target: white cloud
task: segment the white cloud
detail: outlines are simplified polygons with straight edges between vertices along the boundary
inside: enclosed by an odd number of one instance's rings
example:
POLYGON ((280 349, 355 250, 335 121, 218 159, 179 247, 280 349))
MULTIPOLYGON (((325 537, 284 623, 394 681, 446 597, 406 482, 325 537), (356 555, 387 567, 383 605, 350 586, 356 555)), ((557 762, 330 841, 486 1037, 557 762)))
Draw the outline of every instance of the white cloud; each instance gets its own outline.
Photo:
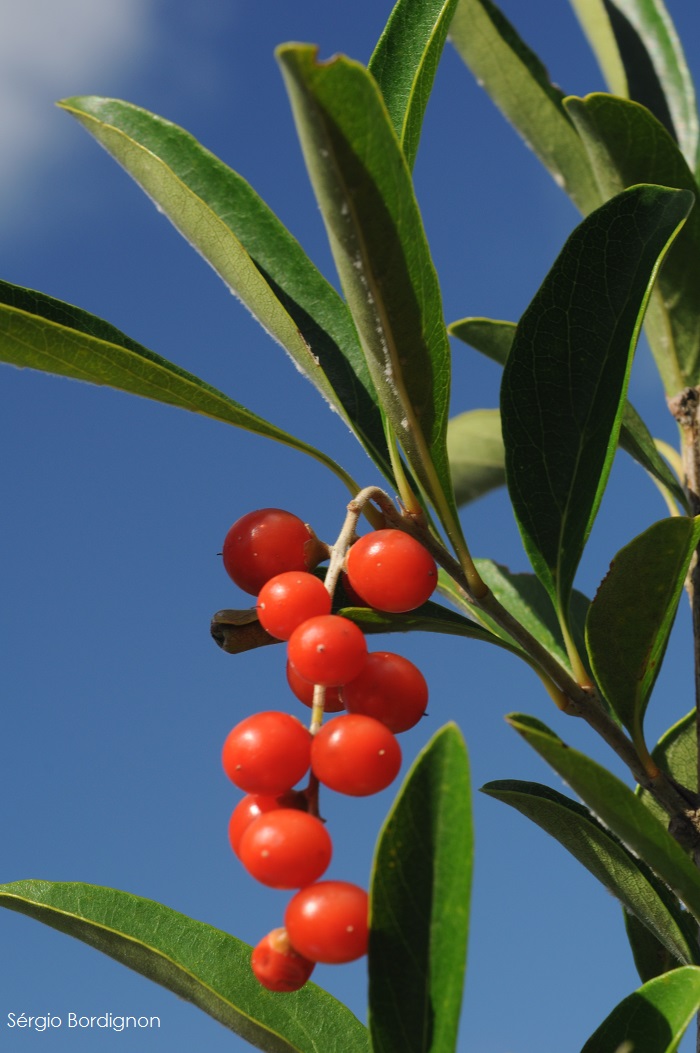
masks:
POLYGON ((27 198, 36 181, 37 170, 50 163, 50 157, 60 140, 61 124, 54 106, 56 99, 91 90, 98 77, 100 84, 124 70, 140 65, 150 49, 152 38, 152 0, 24 0, 21 4, 6 0, 0 0, 0 9, 4 9, 0 37, 0 220, 11 217, 27 198))

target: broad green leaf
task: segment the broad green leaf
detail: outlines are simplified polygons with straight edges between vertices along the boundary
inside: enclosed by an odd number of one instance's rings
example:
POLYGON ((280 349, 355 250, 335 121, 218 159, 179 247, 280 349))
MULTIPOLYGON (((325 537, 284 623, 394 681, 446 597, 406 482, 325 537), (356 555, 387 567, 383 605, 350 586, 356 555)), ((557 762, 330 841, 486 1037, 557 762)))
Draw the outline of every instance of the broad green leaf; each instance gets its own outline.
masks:
POLYGON ((505 321, 501 321, 480 317, 469 317, 451 323, 448 327, 448 333, 458 338, 497 363, 504 366, 510 352, 515 335, 516 323, 505 321))
POLYGON ((492 490, 505 484, 505 468, 503 443, 501 433, 500 412, 496 410, 481 409, 468 411, 450 419, 447 434, 447 448, 456 502, 461 505, 474 500, 492 490))
POLYGON ((473 850, 469 768, 465 745, 457 727, 451 724, 441 729, 417 758, 382 829, 375 854, 371 891, 371 931, 369 953, 369 1025, 373 1053, 425 1053, 456 1049, 466 957, 473 850))
POLYGON ((643 105, 661 121, 678 142, 691 170, 696 168, 698 153, 698 119, 693 81, 676 31, 663 0, 570 0, 596 53, 612 94, 629 98, 643 105))
MULTIPOLYGON (((635 103, 601 94, 594 94, 582 99, 570 97, 565 104, 589 153, 602 196, 608 198, 635 184, 646 183, 688 190, 697 196, 698 188, 693 175, 675 142, 660 122, 643 107, 635 103)), ((700 381, 700 209, 695 208, 670 250, 659 275, 658 283, 650 302, 646 326, 651 345, 667 395, 673 396, 687 386, 693 386, 700 381)))
POLYGON ((567 620, 569 598, 576 571, 605 488, 620 430, 631 361, 648 297, 660 261, 692 204, 689 193, 643 186, 628 190, 602 206, 576 228, 520 322, 503 374, 501 409, 509 491, 523 540, 535 572, 548 590, 563 622, 567 620))
MULTIPOLYGON (((661 738, 652 752, 652 757, 661 769, 683 787, 687 788, 691 794, 698 793, 698 747, 696 721, 697 715, 694 708, 670 728, 661 738)), ((668 817, 662 807, 649 792, 639 787, 636 792, 640 798, 660 822, 668 822, 668 817)))
POLYGON ((678 1044, 700 1006, 700 969, 696 966, 685 966, 650 981, 620 1003, 585 1044, 580 1053, 673 1053, 677 1050, 678 1044))
POLYGON ((318 460, 336 474, 354 495, 360 489, 352 478, 330 457, 254 414, 213 387, 138 344, 101 319, 45 295, 0 282, 0 361, 106 386, 192 411, 278 441, 318 460))
POLYGON ((573 125, 562 106, 564 94, 552 84, 546 69, 491 0, 459 0, 448 35, 461 57, 498 106, 551 173, 556 183, 565 189, 580 210, 586 214, 601 202, 586 152, 573 125))
POLYGON ((557 840, 597 878, 664 946, 676 964, 698 964, 700 957, 695 932, 696 926, 677 901, 641 860, 628 851, 595 817, 587 808, 548 787, 534 783, 506 780, 486 784, 481 790, 517 809, 557 840))
POLYGON ((661 666, 692 556, 700 539, 700 518, 673 517, 655 523, 617 553, 589 609, 586 630, 587 649, 597 683, 619 719, 635 738, 641 732, 645 711, 661 666))
MULTIPOLYGON (((685 511, 689 511, 688 498, 675 475, 657 448, 644 422, 632 405, 626 400, 624 408, 618 444, 671 494, 685 511)), ((504 366, 511 348, 517 327, 515 323, 481 318, 465 318, 448 326, 448 332, 499 364, 504 366)))
POLYGON ((399 0, 393 9, 386 27, 369 61, 368 68, 380 87, 389 115, 409 166, 413 167, 418 147, 423 119, 455 6, 457 0, 399 0))
POLYGON ((0 905, 23 914, 85 942, 191 1002, 256 1047, 271 1053, 369 1053, 368 1032, 345 1006, 311 982, 297 992, 282 997, 263 988, 253 976, 249 962, 251 948, 236 938, 158 903, 117 890, 79 883, 36 881, 20 881, 0 886, 0 905))
MULTIPOLYGON (((359 625, 365 634, 404 632, 433 632, 490 642, 505 646, 499 638, 487 629, 455 612, 430 601, 413 611, 406 614, 390 614, 366 608, 352 607, 342 604, 334 607, 334 612, 340 614, 359 625)), ((223 609, 213 616, 210 628, 213 639, 227 653, 236 654, 262 646, 281 643, 281 641, 272 637, 260 626, 255 608, 241 610, 223 609)), ((506 649, 515 650, 515 644, 506 649)))
POLYGON ((60 105, 75 118, 116 158, 268 331, 286 349, 298 367, 348 423, 380 468, 391 478, 381 417, 372 383, 347 306, 306 255, 299 244, 244 179, 217 158, 180 127, 140 108, 118 100, 90 96, 65 99, 60 105))
POLYGON ((410 172, 375 81, 365 68, 341 55, 321 64, 315 47, 285 44, 278 52, 310 175, 321 208, 343 289, 353 315, 382 407, 411 468, 456 546, 463 544, 451 484, 445 447, 450 386, 450 348, 443 317, 439 286, 413 190, 410 172))
POLYGON ((507 720, 535 750, 543 757, 608 829, 612 831, 633 854, 644 860, 658 878, 674 892, 696 919, 700 921, 700 875, 690 859, 662 824, 651 813, 637 795, 608 770, 568 746, 540 721, 522 714, 513 714, 507 720))

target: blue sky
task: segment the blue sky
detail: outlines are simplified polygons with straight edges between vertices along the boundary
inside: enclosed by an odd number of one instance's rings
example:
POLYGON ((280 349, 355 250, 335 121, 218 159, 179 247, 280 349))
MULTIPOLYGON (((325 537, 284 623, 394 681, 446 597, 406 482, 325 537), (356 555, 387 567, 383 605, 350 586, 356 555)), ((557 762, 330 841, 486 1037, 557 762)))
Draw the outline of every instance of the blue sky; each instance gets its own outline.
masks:
MULTIPOLYGON (((289 507, 331 542, 341 527, 347 495, 327 471, 292 451, 211 421, 121 394, 4 367, 0 376, 3 512, 2 583, 4 728, 0 748, 2 879, 84 880, 148 896, 254 943, 279 921, 287 896, 260 888, 244 874, 227 845, 226 824, 237 795, 220 770, 220 745, 231 726, 257 708, 297 709, 286 688, 282 647, 232 658, 209 640, 209 618, 219 608, 250 605, 225 575, 218 554, 229 524, 250 508, 289 507)), ((273 49, 286 39, 318 43, 324 56, 340 51, 366 62, 391 8, 389 0, 305 0, 300 4, 173 0, 27 1, 6 19, 0 46, 0 275, 102 315, 144 345, 197 374, 280 426, 329 451, 364 484, 377 481, 371 466, 345 429, 215 276, 106 154, 53 101, 65 96, 95 94, 125 98, 185 126, 254 185, 331 279, 334 275, 322 223, 307 180, 273 49)), ((552 841, 502 804, 475 794, 477 854, 470 953, 460 1049, 490 1053, 550 1053, 578 1049, 613 1005, 638 985, 616 903, 552 841)), ((417 191, 441 280, 447 320, 471 314, 518 320, 578 216, 448 47, 430 105, 416 171, 417 191)), ((58 1031, 42 1034, 6 1030, 7 1013, 158 1013, 162 1029, 137 1036, 102 1033, 98 1050, 150 1053, 250 1048, 193 1007, 79 943, 10 912, 0 914, 0 1047, 3 1051, 96 1049, 93 1038, 58 1031)), ((419 664, 431 686, 429 717, 402 739, 406 763, 446 719, 458 719, 470 749, 475 788, 491 779, 513 777, 558 783, 502 720, 513 709, 534 713, 580 749, 609 760, 588 730, 557 715, 533 676, 507 656, 471 642, 415 636, 384 641, 419 664)), ((582 94, 603 86, 566 0, 507 1, 501 5, 567 92, 582 94)), ((641 471, 621 454, 581 571, 580 588, 591 595, 618 549, 666 510, 641 471)), ((324 809, 336 847, 330 876, 367 883, 373 841, 392 798, 392 791, 361 801, 330 797, 324 809)), ((474 552, 524 570, 527 563, 504 495, 497 492, 464 511, 465 532, 474 552)), ((692 707, 689 632, 684 608, 648 715, 653 738, 692 707)), ((453 412, 497 405, 499 373, 495 366, 455 344, 453 412)), ((673 442, 675 431, 644 348, 633 373, 632 399, 657 435, 673 442)), ((317 970, 317 981, 364 1016, 363 964, 317 970)), ((678 0, 668 4, 687 40, 699 40, 700 13, 678 0)))

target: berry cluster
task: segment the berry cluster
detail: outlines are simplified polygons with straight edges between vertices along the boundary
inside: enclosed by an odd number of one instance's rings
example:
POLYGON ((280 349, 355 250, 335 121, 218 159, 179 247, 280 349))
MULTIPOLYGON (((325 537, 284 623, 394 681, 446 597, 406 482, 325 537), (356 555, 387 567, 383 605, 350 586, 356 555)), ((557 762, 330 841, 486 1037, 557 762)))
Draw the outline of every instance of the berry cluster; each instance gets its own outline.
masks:
POLYGON ((368 904, 366 891, 346 881, 322 880, 332 857, 332 841, 318 813, 319 784, 351 796, 366 796, 386 788, 399 773, 402 757, 396 734, 412 728, 425 712, 429 690, 420 671, 409 660, 386 651, 369 652, 364 634, 354 622, 332 612, 335 577, 329 571, 325 583, 312 572, 325 559, 342 560, 346 591, 357 604, 392 613, 411 611, 426 601, 434 590, 438 576, 433 558, 412 536, 397 529, 381 529, 353 541, 346 552, 323 544, 297 516, 279 509, 263 509, 245 515, 230 528, 223 546, 224 567, 239 588, 257 597, 258 620, 271 636, 287 642, 287 681, 294 695, 313 710, 310 730, 288 712, 267 711, 248 716, 231 730, 222 749, 223 770, 244 795, 230 816, 229 843, 247 871, 263 884, 276 889, 297 890, 286 908, 283 927, 272 930, 254 949, 250 963, 259 982, 272 991, 292 991, 304 986, 316 963, 349 963, 367 952, 368 904), (324 713, 343 713, 322 726, 324 713), (294 789, 308 774, 308 785, 302 790, 294 789))

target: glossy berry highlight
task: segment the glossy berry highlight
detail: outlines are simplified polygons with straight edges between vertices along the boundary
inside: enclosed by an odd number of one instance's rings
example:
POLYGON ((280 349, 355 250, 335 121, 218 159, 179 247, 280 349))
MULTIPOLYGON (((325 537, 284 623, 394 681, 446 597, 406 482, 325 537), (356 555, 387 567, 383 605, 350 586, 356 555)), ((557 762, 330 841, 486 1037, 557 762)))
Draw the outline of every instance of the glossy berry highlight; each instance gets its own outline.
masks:
POLYGON ((257 605, 258 618, 263 628, 274 637, 281 640, 288 640, 296 628, 312 617, 331 614, 331 597, 321 580, 308 572, 296 571, 289 571, 276 575, 263 585, 258 596, 257 605))
POLYGON ((338 686, 352 679, 361 672, 367 657, 367 647, 363 633, 354 623, 340 616, 329 614, 308 619, 294 631, 288 642, 288 659, 299 675, 309 682, 329 687, 338 686))
POLYGON ((273 930, 261 940, 253 950, 251 956, 251 968, 256 978, 266 989, 276 992, 293 992, 304 986, 314 969, 315 963, 303 957, 292 947, 286 930, 281 927, 273 930))
POLYGON ((349 548, 346 564, 346 571, 352 589, 370 606, 389 613, 403 613, 416 609, 429 599, 437 584, 437 567, 432 557, 424 547, 410 535, 395 529, 381 529, 360 538, 349 548))
POLYGON ((225 538, 222 553, 225 569, 237 586, 248 593, 257 596, 264 584, 277 574, 289 571, 309 571, 327 556, 327 549, 315 536, 311 528, 295 515, 282 509, 266 508, 247 513, 232 525, 225 538))
POLYGON ((310 762, 311 736, 307 728, 295 717, 283 712, 263 711, 246 718, 233 728, 225 740, 222 752, 222 761, 225 772, 234 784, 247 793, 271 795, 278 795, 291 789, 308 771, 310 762))
POLYGON ((352 883, 340 881, 324 881, 304 887, 292 898, 285 913, 285 925, 291 944, 298 953, 311 961, 332 964, 351 962, 367 953, 368 937, 368 897, 365 891, 352 883))
POLYGON ((249 824, 264 813, 282 808, 296 808, 300 810, 306 810, 307 801, 304 793, 300 791, 290 791, 279 796, 256 794, 248 794, 241 799, 232 811, 228 826, 228 838, 234 853, 238 856, 241 837, 249 824))
POLYGON ((415 726, 424 714, 428 703, 428 686, 420 670, 406 658, 390 652, 379 651, 370 653, 363 669, 357 677, 340 688, 340 696, 348 712, 372 717, 383 723, 395 734, 403 732, 415 726))
POLYGON ((253 820, 244 831, 240 841, 238 855, 243 865, 254 878, 266 886, 279 889, 297 889, 317 881, 327 869, 332 855, 331 839, 322 821, 306 812, 293 809, 277 809, 266 813, 253 820))
POLYGON ((394 734, 381 722, 371 717, 357 714, 346 714, 322 726, 314 738, 311 751, 311 764, 313 773, 321 783, 338 792, 352 796, 367 796, 385 789, 396 777, 401 767, 402 757, 400 746, 394 734))

